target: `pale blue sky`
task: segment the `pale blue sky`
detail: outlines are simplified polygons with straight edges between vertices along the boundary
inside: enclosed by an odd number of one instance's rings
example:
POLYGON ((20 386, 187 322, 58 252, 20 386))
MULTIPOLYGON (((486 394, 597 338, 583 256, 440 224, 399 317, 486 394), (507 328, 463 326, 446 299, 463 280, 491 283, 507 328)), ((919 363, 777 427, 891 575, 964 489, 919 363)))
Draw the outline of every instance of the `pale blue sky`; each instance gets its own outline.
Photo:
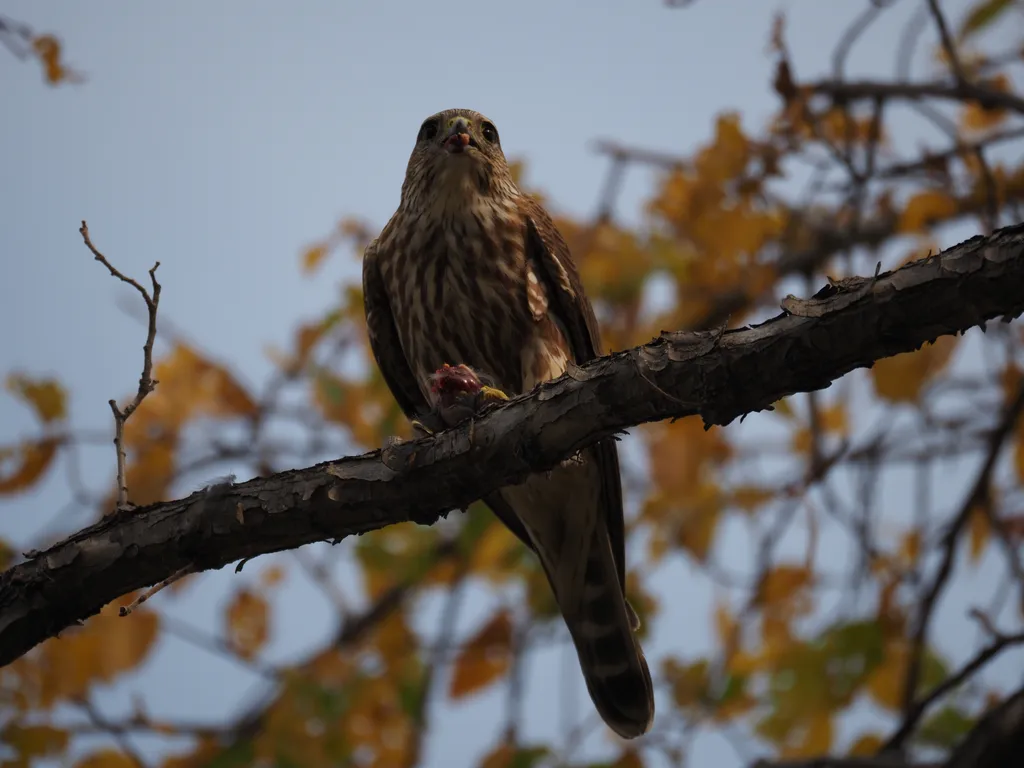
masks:
MULTIPOLYGON (((356 275, 359 261, 339 256, 311 280, 297 269, 300 249, 329 231, 341 215, 356 215, 380 227, 395 208, 409 150, 424 116, 453 105, 482 111, 497 121, 507 155, 528 160, 528 183, 543 190, 557 209, 583 215, 592 212, 606 165, 591 149, 598 137, 684 154, 708 139, 717 112, 737 108, 750 131, 762 126, 777 104, 766 47, 773 13, 785 9, 794 67, 801 78, 826 73, 834 44, 861 2, 700 0, 684 10, 669 10, 659 0, 434 4, 418 2, 207 2, 136 3, 8 1, 3 13, 63 39, 66 61, 89 78, 83 86, 46 87, 35 63, 21 63, 0 49, 0 144, 4 149, 0 242, 0 368, 53 373, 72 384, 75 425, 108 429, 107 399, 129 392, 137 378, 143 329, 117 303, 137 301, 94 263, 77 234, 80 219, 87 218, 96 244, 125 272, 141 278, 155 259, 161 261, 162 317, 255 385, 272 369, 263 351, 269 344, 286 345, 297 322, 315 317, 335 296, 339 280, 356 275)), ((127 704, 129 692, 146 688, 153 713, 226 717, 251 694, 251 675, 182 644, 168 641, 139 678, 108 697, 113 711, 127 704)), ((428 746, 427 766, 464 765, 495 741, 502 694, 495 692, 447 713, 428 746)), ((278 605, 278 624, 289 623, 269 651, 278 660, 317 643, 330 628, 318 595, 294 575, 278 605)), ((708 645, 708 589, 677 589, 651 646, 697 652, 708 645)), ((0 505, 2 535, 24 544, 66 500, 66 487, 60 482, 0 505)), ((917 1, 903 0, 887 22, 874 29, 850 59, 850 74, 891 75, 901 22, 917 1)), ((238 578, 221 571, 168 610, 197 625, 217 627, 220 608, 238 578)), ((0 438, 31 434, 32 419, 10 398, 0 397, 0 438)), ((653 177, 633 169, 618 212, 633 219, 653 177)), ((693 765, 733 765, 736 755, 719 737, 701 741, 693 765)), ((555 732, 554 696, 535 702, 527 720, 530 736, 555 732)), ((106 448, 86 456, 87 485, 103 489, 110 480, 111 455, 106 448)), ((665 578, 687 585, 689 566, 678 565, 665 578)), ((537 678, 538 691, 555 690, 556 682, 537 678)), ((966 2, 945 2, 955 18, 966 2)))

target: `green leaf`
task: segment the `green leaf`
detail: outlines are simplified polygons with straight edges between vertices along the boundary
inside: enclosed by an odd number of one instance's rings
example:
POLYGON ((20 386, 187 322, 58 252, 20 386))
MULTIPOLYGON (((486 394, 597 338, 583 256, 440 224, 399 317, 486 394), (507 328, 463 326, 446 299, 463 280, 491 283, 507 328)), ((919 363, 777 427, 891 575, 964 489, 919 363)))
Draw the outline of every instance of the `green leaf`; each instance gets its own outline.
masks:
POLYGON ((959 709, 954 706, 946 706, 924 721, 919 729, 915 739, 919 744, 943 748, 950 748, 956 745, 971 729, 974 725, 975 720, 959 709))
POLYGON ((517 750, 507 768, 532 768, 540 760, 549 754, 549 749, 546 747, 525 747, 517 750))
POLYGON ((964 40, 986 28, 1013 5, 1014 0, 982 0, 971 9, 964 20, 959 33, 960 40, 964 40))

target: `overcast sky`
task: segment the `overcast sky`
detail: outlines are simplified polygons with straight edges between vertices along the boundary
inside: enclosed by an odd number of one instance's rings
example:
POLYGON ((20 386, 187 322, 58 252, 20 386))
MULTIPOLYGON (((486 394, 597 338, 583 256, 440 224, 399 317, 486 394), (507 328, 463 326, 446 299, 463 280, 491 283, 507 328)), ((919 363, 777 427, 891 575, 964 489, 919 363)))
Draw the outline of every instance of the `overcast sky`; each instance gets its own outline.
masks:
MULTIPOLYGON (((670 10, 657 0, 520 0, 516 3, 332 2, 208 2, 136 3, 7 1, 0 12, 62 38, 67 62, 87 75, 85 85, 50 88, 42 83, 38 65, 20 62, 0 48, 0 144, 4 151, 0 203, 0 369, 54 374, 72 385, 75 425, 108 429, 107 399, 127 393, 137 379, 142 330, 116 303, 135 300, 91 260, 78 235, 79 221, 87 218, 95 242, 123 271, 140 277, 159 259, 163 318, 252 383, 261 383, 271 368, 264 349, 287 344, 297 323, 315 317, 336 296, 338 281, 357 275, 358 260, 338 257, 313 280, 297 269, 301 248, 329 231, 341 215, 357 215, 380 227, 395 209, 407 158, 422 118, 445 107, 472 107, 496 120, 507 155, 528 161, 528 183, 545 191, 554 208, 582 216, 592 212, 606 165, 591 149, 599 137, 684 154, 709 138, 718 112, 738 108, 748 131, 760 128, 776 106, 767 41, 773 13, 785 9, 794 67, 801 78, 826 73, 834 45, 861 2, 699 0, 684 10, 670 10)), ((250 674, 177 641, 166 641, 137 679, 105 697, 113 713, 126 706, 132 691, 145 690, 155 714, 226 717, 252 694, 250 674)), ((494 693, 445 714, 428 746, 426 766, 466 765, 495 739, 501 701, 494 693)), ((330 625, 319 595, 296 576, 285 589, 270 658, 285 659, 320 642, 330 625)), ((688 569, 680 564, 668 577, 684 585, 661 621, 652 648, 684 648, 688 657, 707 647, 709 593, 685 587, 688 569)), ((21 545, 68 499, 66 486, 59 482, 0 505, 0 534, 21 545)), ((850 74, 891 75, 901 22, 916 0, 903 0, 888 21, 865 38, 850 60, 850 74)), ((225 597, 238 582, 220 571, 166 610, 197 625, 216 627, 225 597)), ((32 418, 9 397, 0 397, 0 440, 31 434, 32 418)), ((702 740, 693 766, 728 766, 738 759, 721 737, 702 740)), ((529 736, 553 734, 555 697, 531 698, 529 736)), ((619 211, 633 219, 652 182, 647 173, 631 171, 619 211)), ((110 481, 111 455, 98 452, 85 463, 88 485, 103 489, 110 481)), ((945 2, 955 18, 965 2, 945 2)), ((536 679, 540 692, 558 682, 536 679)))

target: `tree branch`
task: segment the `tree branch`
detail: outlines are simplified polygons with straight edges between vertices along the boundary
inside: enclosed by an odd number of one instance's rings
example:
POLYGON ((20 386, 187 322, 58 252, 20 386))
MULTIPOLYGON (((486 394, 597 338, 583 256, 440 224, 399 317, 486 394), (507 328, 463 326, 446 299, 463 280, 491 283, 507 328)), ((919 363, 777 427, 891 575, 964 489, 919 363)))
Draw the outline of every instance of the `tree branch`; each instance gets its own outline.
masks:
POLYGON ((911 101, 918 101, 929 98, 955 102, 976 101, 985 109, 1008 109, 1024 115, 1024 99, 1011 92, 1001 91, 970 82, 949 83, 941 82, 903 83, 880 81, 850 81, 842 82, 829 80, 807 84, 801 87, 812 94, 828 96, 838 102, 869 99, 901 99, 911 101))
POLYGON ((0 664, 7 664, 43 640, 92 615, 116 597, 160 581, 190 564, 197 571, 220 568, 228 563, 321 540, 336 539, 409 520, 426 524, 532 472, 548 470, 584 446, 638 424, 699 414, 707 425, 724 425, 745 414, 764 409, 789 394, 823 388, 849 371, 870 365, 877 359, 913 350, 941 335, 958 333, 997 317, 1014 317, 1024 311, 1024 224, 972 239, 941 253, 872 278, 851 278, 832 283, 810 299, 786 298, 784 313, 760 325, 736 330, 664 334, 647 345, 599 358, 476 419, 471 443, 469 425, 367 454, 200 491, 184 499, 158 503, 133 511, 121 510, 0 574, 0 664))

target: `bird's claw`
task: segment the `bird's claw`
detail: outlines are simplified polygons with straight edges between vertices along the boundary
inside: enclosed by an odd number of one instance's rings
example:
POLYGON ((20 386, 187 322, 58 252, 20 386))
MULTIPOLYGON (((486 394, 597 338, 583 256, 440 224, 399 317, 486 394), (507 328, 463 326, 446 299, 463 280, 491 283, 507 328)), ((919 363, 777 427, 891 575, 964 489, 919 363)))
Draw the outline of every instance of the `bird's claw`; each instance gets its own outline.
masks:
POLYGON ((483 404, 494 402, 508 401, 509 397, 502 391, 496 388, 488 386, 482 386, 479 393, 483 404))
POLYGON ((415 419, 411 421, 411 425, 416 433, 417 432, 419 437, 428 436, 435 436, 435 431, 425 425, 422 421, 415 419))

